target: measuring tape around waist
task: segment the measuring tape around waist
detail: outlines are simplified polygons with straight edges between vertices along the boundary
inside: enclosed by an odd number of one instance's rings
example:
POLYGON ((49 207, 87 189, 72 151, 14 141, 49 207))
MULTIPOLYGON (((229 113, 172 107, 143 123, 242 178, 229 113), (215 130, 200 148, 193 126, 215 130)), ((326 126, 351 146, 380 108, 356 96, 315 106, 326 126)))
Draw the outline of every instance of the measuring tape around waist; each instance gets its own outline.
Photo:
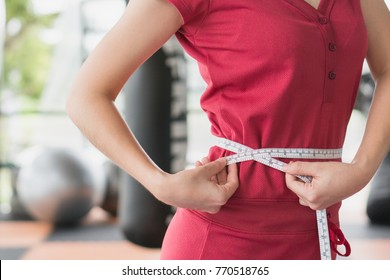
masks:
MULTIPOLYGON (((287 164, 274 158, 309 159, 338 159, 342 157, 342 149, 317 149, 295 148, 275 148, 253 149, 239 143, 223 138, 216 138, 216 146, 235 153, 235 154, 226 157, 227 165, 236 163, 253 160, 275 169, 279 170, 283 172, 283 169, 287 164)), ((328 223, 326 209, 316 211, 316 216, 318 231, 321 260, 331 260, 331 253, 328 223)), ((307 183, 310 183, 312 179, 310 176, 305 176, 297 175, 298 178, 307 183)))

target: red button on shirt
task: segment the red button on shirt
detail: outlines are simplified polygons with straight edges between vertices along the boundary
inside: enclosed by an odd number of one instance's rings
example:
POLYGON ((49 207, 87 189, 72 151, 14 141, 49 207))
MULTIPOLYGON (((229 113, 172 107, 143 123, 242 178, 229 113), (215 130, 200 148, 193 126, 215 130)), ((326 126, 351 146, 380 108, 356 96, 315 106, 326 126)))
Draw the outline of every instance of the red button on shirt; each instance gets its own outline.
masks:
POLYGON ((337 75, 334 71, 330 71, 328 74, 328 78, 331 80, 335 80, 337 76, 337 75))
POLYGON ((318 20, 320 24, 324 25, 328 23, 330 21, 325 17, 320 17, 318 20))
POLYGON ((330 51, 335 52, 337 49, 337 45, 333 43, 329 43, 328 47, 330 51))

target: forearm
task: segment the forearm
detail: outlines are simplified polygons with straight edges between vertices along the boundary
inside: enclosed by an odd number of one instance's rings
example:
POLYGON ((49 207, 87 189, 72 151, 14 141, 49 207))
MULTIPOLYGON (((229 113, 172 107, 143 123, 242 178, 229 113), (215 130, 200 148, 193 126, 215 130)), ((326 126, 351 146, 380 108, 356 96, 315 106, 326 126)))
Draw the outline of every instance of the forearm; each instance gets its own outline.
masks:
POLYGON ((376 79, 376 88, 370 111, 368 117, 364 135, 360 146, 352 162, 354 164, 356 164, 362 168, 366 177, 366 180, 370 180, 375 173, 384 158, 389 151, 390 147, 390 118, 388 117, 390 105, 390 71, 386 71, 376 79))
POLYGON ((110 98, 103 95, 95 95, 91 93, 82 92, 76 87, 71 93, 68 99, 67 110, 70 117, 87 139, 109 158, 148 189, 152 193, 156 192, 155 188, 165 173, 159 168, 158 168, 142 149, 118 111, 114 103, 110 98))

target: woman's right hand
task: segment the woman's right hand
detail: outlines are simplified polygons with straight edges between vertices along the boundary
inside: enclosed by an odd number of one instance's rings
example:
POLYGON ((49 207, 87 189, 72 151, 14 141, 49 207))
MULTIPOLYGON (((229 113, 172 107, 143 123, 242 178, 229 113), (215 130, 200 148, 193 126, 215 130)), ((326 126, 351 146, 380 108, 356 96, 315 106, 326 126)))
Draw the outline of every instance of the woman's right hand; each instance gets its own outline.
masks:
POLYGON ((235 163, 226 167, 226 159, 222 158, 211 162, 206 158, 197 163, 195 168, 182 171, 175 174, 165 174, 163 182, 160 187, 158 193, 154 195, 163 202, 176 207, 193 209, 214 214, 218 212, 220 209, 236 191, 239 185, 237 166, 235 163))

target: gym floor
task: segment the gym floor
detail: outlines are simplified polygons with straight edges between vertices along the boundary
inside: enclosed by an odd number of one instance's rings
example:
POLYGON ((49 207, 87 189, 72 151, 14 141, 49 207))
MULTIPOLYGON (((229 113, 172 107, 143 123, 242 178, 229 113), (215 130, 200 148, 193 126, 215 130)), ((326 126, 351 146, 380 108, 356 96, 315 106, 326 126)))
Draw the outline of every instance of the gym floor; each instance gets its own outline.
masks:
MULTIPOLYGON (((97 207, 92 209, 88 215, 79 226, 71 228, 57 228, 48 223, 28 220, 11 220, 5 215, 0 216, 0 260, 15 260, 19 259, 30 260, 51 260, 55 259, 68 260, 143 260, 159 258, 159 249, 151 249, 138 246, 126 240, 122 234, 117 222, 117 218, 111 216, 101 208, 97 207)), ((390 260, 390 226, 384 226, 370 224, 365 212, 367 197, 370 186, 367 186, 363 191, 344 201, 340 216, 343 231, 352 246, 352 254, 349 258, 339 257, 340 260, 390 260)), ((199 128, 203 126, 207 129, 207 121, 195 113, 188 117, 189 127, 197 127, 196 131, 189 129, 189 162, 202 157, 210 144, 209 139, 199 139, 199 128), (203 147, 199 146, 201 142, 203 147)), ((358 114, 353 114, 346 145, 350 150, 344 151, 347 160, 357 146, 361 132, 363 118, 358 114)))
POLYGON ((57 259, 64 260, 121 260, 144 259, 159 259, 159 250, 140 247, 127 241, 122 235, 115 218, 111 216, 102 209, 97 207, 91 210, 87 217, 78 226, 67 228, 59 228, 53 227, 50 223, 31 221, 10 221, 4 220, 0 222, 0 259, 49 260, 57 259))

